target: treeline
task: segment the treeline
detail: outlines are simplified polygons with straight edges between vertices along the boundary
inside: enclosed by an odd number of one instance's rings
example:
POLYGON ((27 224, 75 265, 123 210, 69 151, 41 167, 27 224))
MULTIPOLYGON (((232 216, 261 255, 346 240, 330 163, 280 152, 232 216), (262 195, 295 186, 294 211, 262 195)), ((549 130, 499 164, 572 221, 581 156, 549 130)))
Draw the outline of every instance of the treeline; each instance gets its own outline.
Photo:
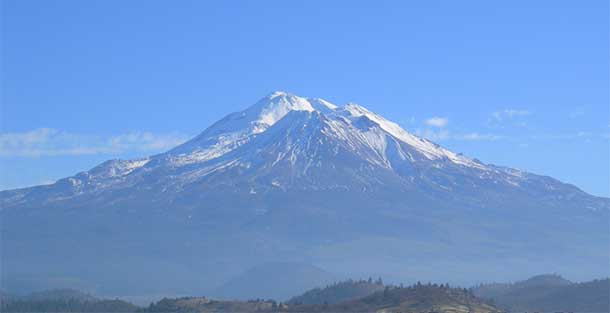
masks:
POLYGON ((575 312, 610 312, 610 279, 605 279, 579 283, 570 282, 557 275, 540 275, 524 281, 508 284, 494 284, 480 285, 472 289, 475 295, 479 297, 492 300, 496 305, 505 310, 515 312, 525 312, 529 311, 546 312, 570 311, 575 312))
POLYGON ((211 312, 250 312, 273 313, 282 312, 287 308, 284 304, 271 300, 260 299, 243 301, 231 300, 225 300, 221 301, 208 299, 204 297, 183 297, 179 298, 165 298, 155 303, 151 303, 148 307, 140 309, 137 313, 177 313, 198 312, 202 313, 211 312))
POLYGON ((489 303, 475 297, 470 290, 463 288, 456 288, 452 287, 448 284, 422 283, 419 282, 410 286, 398 285, 384 285, 381 289, 369 295, 354 299, 350 299, 332 304, 328 303, 320 304, 300 304, 289 306, 286 311, 291 312, 310 312, 314 313, 339 312, 375 312, 381 310, 392 312, 429 312, 436 311, 438 307, 443 307, 448 311, 460 312, 466 308, 466 312, 483 313, 496 312, 500 311, 489 303))
POLYGON ((122 312, 134 312, 138 310, 138 307, 128 302, 120 300, 92 300, 82 301, 78 299, 46 299, 42 300, 22 299, 13 300, 3 299, 0 305, 0 312, 4 312, 8 313, 13 312, 17 313, 22 312, 79 312, 83 313, 122 312))
POLYGON ((384 285, 381 280, 350 280, 331 284, 323 288, 315 288, 285 303, 261 299, 245 301, 219 301, 201 297, 165 298, 139 310, 139 313, 168 313, 197 312, 201 313, 224 312, 296 313, 305 312, 319 313, 334 312, 374 312, 384 308, 394 311, 429 312, 439 306, 450 308, 468 308, 470 312, 481 313, 497 312, 498 310, 473 296, 470 290, 462 288, 453 288, 446 284, 419 283, 409 286, 396 286, 384 285), (362 292, 356 296, 355 292, 362 292))
POLYGON ((397 285, 386 285, 380 280, 348 280, 313 289, 284 303, 261 299, 245 301, 232 301, 214 300, 204 297, 165 298, 146 307, 139 307, 122 300, 107 300, 72 292, 50 292, 33 294, 28 297, 12 297, 0 294, 0 312, 7 313, 36 312, 125 313, 123 312, 146 313, 197 312, 201 313, 224 312, 253 312, 270 313, 311 312, 315 313, 338 312, 374 312, 382 309, 391 312, 431 312, 442 306, 447 311, 461 312, 466 308, 466 312, 480 313, 499 312, 501 308, 506 311, 519 312, 531 311, 544 312, 568 311, 579 312, 608 312, 610 299, 610 280, 606 279, 582 283, 573 283, 558 276, 544 275, 521 282, 510 284, 501 284, 481 285, 470 289, 453 287, 448 284, 418 283, 409 286, 397 285))
POLYGON ((350 279, 345 281, 337 282, 330 284, 323 288, 315 288, 306 292, 302 295, 291 298, 287 303, 292 305, 309 304, 332 304, 369 295, 384 288, 383 282, 380 278, 374 281, 371 277, 367 280, 354 280, 350 279))

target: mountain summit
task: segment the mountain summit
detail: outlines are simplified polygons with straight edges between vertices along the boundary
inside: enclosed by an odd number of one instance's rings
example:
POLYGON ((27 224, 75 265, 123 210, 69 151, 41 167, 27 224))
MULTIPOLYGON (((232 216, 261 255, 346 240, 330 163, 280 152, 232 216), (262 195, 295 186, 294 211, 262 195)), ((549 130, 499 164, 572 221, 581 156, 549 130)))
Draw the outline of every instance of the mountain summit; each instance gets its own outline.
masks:
POLYGON ((274 261, 307 262, 333 272, 393 275, 397 278, 414 278, 420 273, 433 273, 435 268, 451 264, 450 276, 457 281, 467 281, 475 269, 491 272, 508 264, 515 267, 515 272, 534 268, 552 262, 559 273, 587 260, 592 274, 607 270, 607 259, 609 199, 591 196, 576 187, 545 176, 484 163, 453 152, 402 129, 399 125, 354 103, 339 106, 318 98, 306 98, 276 91, 241 112, 230 114, 187 142, 164 153, 137 160, 113 160, 50 185, 1 192, 3 229, 3 278, 10 284, 25 285, 23 275, 37 284, 54 279, 76 279, 84 284, 116 287, 112 279, 128 273, 138 283, 150 280, 145 268, 165 267, 163 291, 189 292, 199 288, 209 291, 250 268, 274 261), (74 266, 75 261, 90 266, 74 266), (103 264, 112 264, 113 272, 103 264), (35 260, 50 260, 41 264, 35 260))

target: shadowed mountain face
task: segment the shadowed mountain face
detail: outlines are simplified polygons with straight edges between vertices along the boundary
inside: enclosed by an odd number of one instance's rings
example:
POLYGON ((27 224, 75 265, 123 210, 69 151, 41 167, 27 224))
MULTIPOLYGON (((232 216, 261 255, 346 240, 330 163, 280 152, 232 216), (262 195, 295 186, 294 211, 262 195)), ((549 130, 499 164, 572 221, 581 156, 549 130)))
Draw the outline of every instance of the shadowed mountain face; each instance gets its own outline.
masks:
POLYGON ((353 103, 339 107, 320 99, 303 98, 277 91, 242 112, 230 114, 191 140, 167 152, 139 160, 113 160, 50 185, 0 192, 2 207, 2 284, 10 289, 77 287, 109 294, 192 294, 214 290, 253 266, 276 262, 311 264, 338 275, 355 276, 381 275, 389 279, 411 281, 421 278, 469 283, 484 275, 487 279, 506 280, 528 273, 552 270, 576 277, 606 276, 609 259, 609 199, 588 195, 576 187, 545 176, 488 164, 457 154, 407 132, 394 123, 353 103))
POLYGON ((273 299, 279 301, 284 301, 295 295, 317 286, 322 282, 329 282, 333 280, 333 274, 329 273, 318 268, 307 264, 291 263, 279 263, 268 263, 256 266, 233 278, 222 286, 210 292, 211 297, 223 299, 273 299), (282 285, 282 289, 277 287, 282 285))

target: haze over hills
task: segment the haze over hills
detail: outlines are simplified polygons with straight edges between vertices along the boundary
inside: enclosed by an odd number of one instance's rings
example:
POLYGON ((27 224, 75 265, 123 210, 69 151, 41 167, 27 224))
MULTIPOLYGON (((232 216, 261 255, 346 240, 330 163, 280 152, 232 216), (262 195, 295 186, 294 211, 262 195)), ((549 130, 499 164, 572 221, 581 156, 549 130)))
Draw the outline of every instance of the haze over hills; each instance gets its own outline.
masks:
POLYGON ((515 283, 485 284, 472 289, 473 293, 478 297, 492 300, 499 308, 513 312, 533 311, 538 312, 556 312, 560 311, 577 312, 608 312, 610 308, 610 279, 596 280, 579 283, 574 283, 557 275, 540 275, 515 283))
POLYGON ((381 279, 374 281, 370 278, 367 280, 350 280, 334 283, 323 288, 319 287, 309 290, 301 295, 292 297, 287 303, 288 305, 294 304, 313 305, 333 304, 362 298, 384 289, 384 285, 381 279))
MULTIPOLYGON (((410 286, 396 285, 385 285, 381 279, 353 280, 332 283, 323 288, 318 287, 295 296, 286 302, 259 298, 246 300, 222 299, 207 296, 169 297, 137 306, 123 300, 102 299, 74 290, 51 290, 38 292, 23 296, 15 296, 0 294, 0 311, 5 312, 157 312, 163 313, 176 312, 384 312, 540 312, 607 312, 610 308, 610 283, 607 279, 576 283, 567 280, 558 275, 539 275, 523 281, 508 283, 482 284, 470 289, 451 286, 447 284, 417 283, 410 286)), ((265 286, 269 277, 252 277, 250 281, 246 281, 246 285, 257 282, 265 286)))
POLYGON ((55 290, 49 290, 41 291, 22 296, 6 295, 0 296, 0 311, 5 312, 103 312, 135 312, 138 308, 137 306, 125 301, 117 299, 101 299, 79 291, 70 289, 57 289, 55 290))
POLYGON ((305 290, 316 287, 322 282, 329 283, 335 280, 336 276, 319 268, 308 264, 272 262, 250 268, 240 275, 234 277, 220 287, 207 293, 214 298, 227 299, 275 299, 282 301, 291 297, 305 290), (277 287, 282 285, 282 289, 277 287))
POLYGON ((381 290, 353 299, 332 303, 319 304, 315 303, 309 304, 290 303, 284 304, 269 300, 231 301, 213 301, 209 299, 200 297, 190 297, 174 299, 164 299, 149 306, 142 312, 290 312, 374 312, 378 313, 391 312, 416 312, 487 313, 500 312, 500 310, 482 300, 475 297, 468 290, 429 285, 416 285, 408 287, 384 286, 381 290))
MULTIPOLYGON (((277 263, 309 265, 339 276, 381 275, 388 279, 412 281, 419 279, 472 283, 481 275, 491 280, 507 280, 533 273, 551 270, 585 278, 607 276, 610 199, 592 196, 573 186, 549 177, 482 162, 448 150, 405 131, 396 124, 356 104, 338 106, 321 99, 300 97, 283 92, 273 93, 241 112, 230 114, 189 141, 164 153, 136 160, 109 160, 90 170, 48 185, 1 192, 2 242, 2 285, 11 290, 85 286, 106 294, 204 294, 246 274, 251 269, 277 263)), ((296 268, 278 268, 276 275, 299 272, 296 268)))
MULTIPOLYGON (((120 300, 112 300, 96 299, 88 300, 59 298, 55 299, 34 299, 27 297, 0 302, 0 308, 4 312, 69 312, 92 313, 137 312, 144 313, 199 312, 265 312, 269 313, 288 312, 393 312, 406 312, 491 313, 501 311, 484 301, 475 297, 467 289, 451 288, 444 286, 420 284, 408 287, 381 286, 381 290, 373 291, 355 298, 350 298, 330 304, 326 303, 316 304, 281 303, 271 299, 253 299, 245 301, 233 300, 218 300, 205 297, 192 297, 164 298, 141 308, 120 300)), ((348 286, 344 283, 340 288, 348 286)))

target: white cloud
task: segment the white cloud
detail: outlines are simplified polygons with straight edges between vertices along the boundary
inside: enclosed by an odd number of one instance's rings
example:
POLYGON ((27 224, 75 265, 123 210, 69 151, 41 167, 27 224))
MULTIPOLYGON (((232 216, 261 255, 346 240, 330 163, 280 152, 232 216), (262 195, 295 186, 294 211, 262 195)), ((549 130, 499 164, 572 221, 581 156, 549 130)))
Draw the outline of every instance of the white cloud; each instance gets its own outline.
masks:
POLYGON ((493 141, 507 139, 507 137, 499 135, 488 133, 482 133, 474 132, 462 134, 457 133, 453 133, 446 129, 436 129, 426 128, 424 129, 416 129, 414 133, 418 136, 433 141, 457 140, 466 141, 493 141))
POLYGON ((132 151, 149 152, 159 152, 173 147, 187 140, 187 136, 178 133, 162 134, 154 134, 150 132, 134 132, 106 137, 75 134, 50 128, 41 128, 23 132, 0 133, 0 156, 38 157, 45 156, 100 154, 113 154, 132 151))
POLYGON ((109 145, 115 149, 123 151, 131 150, 154 151, 158 151, 172 148, 184 142, 188 139, 186 136, 175 133, 165 134, 154 134, 150 132, 132 132, 112 137, 108 141, 109 145))
POLYGON ((469 133, 457 136, 455 137, 458 139, 470 141, 493 141, 498 140, 503 138, 503 136, 496 135, 492 134, 482 134, 475 132, 471 133, 469 133))
POLYGON ((441 128, 447 125, 448 124, 448 120, 447 118, 437 117, 432 117, 425 120, 425 124, 431 126, 441 128))
POLYGON ((423 129, 419 129, 414 133, 420 137, 425 138, 432 141, 441 141, 446 140, 451 138, 450 133, 449 131, 441 129, 442 130, 423 129))
POLYGON ((517 117, 527 116, 531 114, 531 112, 527 110, 511 109, 505 109, 505 110, 493 112, 492 117, 497 121, 510 120, 517 117))

